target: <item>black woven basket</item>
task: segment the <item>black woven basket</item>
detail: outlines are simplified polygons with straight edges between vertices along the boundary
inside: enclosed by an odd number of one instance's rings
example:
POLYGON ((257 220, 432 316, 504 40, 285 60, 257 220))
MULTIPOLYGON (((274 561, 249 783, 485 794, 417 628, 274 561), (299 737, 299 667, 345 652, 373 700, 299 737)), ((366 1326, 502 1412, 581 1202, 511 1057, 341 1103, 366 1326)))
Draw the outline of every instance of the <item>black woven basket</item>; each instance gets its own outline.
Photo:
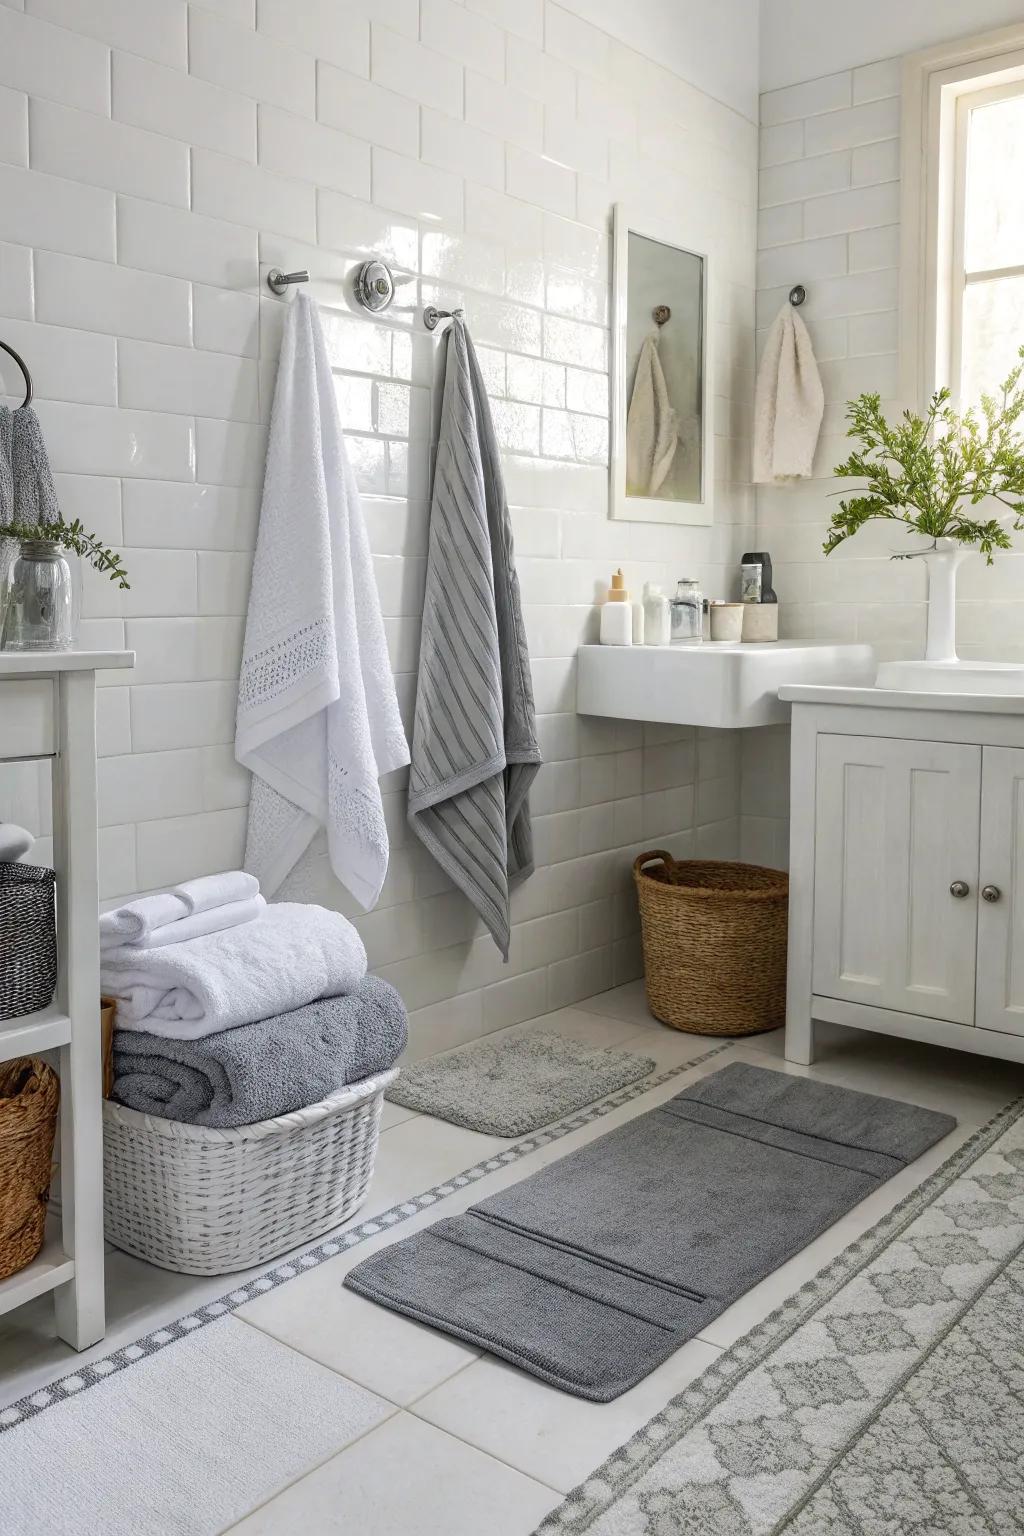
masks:
POLYGON ((47 1006, 53 999, 57 975, 57 954, 55 916, 55 875, 51 869, 19 863, 0 862, 0 1020, 16 1017, 47 1006))

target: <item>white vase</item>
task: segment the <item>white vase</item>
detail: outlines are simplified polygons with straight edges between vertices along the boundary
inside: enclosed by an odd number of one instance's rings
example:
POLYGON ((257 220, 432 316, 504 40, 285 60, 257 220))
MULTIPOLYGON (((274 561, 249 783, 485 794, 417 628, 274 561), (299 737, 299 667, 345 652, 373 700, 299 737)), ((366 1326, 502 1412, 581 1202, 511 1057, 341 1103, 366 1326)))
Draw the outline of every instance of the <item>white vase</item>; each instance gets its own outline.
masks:
POLYGON ((922 555, 928 571, 928 603, 925 660, 932 662, 953 662, 957 660, 955 641, 956 597, 956 572, 969 551, 956 541, 948 538, 938 538, 935 549, 922 555))

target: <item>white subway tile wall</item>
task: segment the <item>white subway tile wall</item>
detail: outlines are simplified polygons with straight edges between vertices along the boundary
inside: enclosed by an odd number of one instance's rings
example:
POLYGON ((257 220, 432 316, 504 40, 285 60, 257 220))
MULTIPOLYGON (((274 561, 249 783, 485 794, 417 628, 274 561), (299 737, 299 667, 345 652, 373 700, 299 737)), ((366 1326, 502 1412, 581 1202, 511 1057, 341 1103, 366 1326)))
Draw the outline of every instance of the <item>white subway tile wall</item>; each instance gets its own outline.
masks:
MULTIPOLYGON (((85 572, 82 641, 136 649, 136 670, 104 679, 99 707, 102 898, 107 902, 241 860, 249 785, 232 758, 235 693, 283 304, 264 287, 269 267, 308 267, 322 307, 352 459, 361 485, 400 699, 411 716, 425 563, 432 422, 440 343, 421 326, 423 304, 464 305, 481 353, 505 461, 545 762, 533 797, 538 873, 515 893, 512 956, 506 967, 468 908, 406 828, 403 774, 384 785, 393 859, 379 909, 361 917, 332 878, 321 841, 289 882, 291 892, 339 906, 359 922, 374 966, 400 987, 413 1014, 415 1052, 439 1048, 562 1005, 638 974, 638 944, 630 862, 646 846, 729 856, 739 850, 742 755, 738 737, 588 719, 575 715, 575 647, 596 637, 596 599, 620 563, 631 587, 696 574, 711 593, 732 591, 737 556, 755 540, 748 442, 755 310, 756 126, 549 0, 391 0, 342 6, 329 0, 91 0, 29 0, 0 8, 0 332, 30 359, 63 504, 126 553, 131 593, 85 572), (718 445, 715 528, 689 530, 608 520, 609 215, 619 197, 641 218, 699 220, 715 234, 718 445), (396 303, 376 320, 350 302, 352 271, 370 254, 396 267, 396 303)), ((835 191, 852 183, 854 153, 873 148, 869 125, 888 122, 883 77, 857 95, 847 80, 835 191)), ((5 777, 0 812, 49 834, 44 775, 28 766, 5 777)), ((765 163, 800 163, 799 118, 812 110, 793 98, 765 163)), ((859 280, 880 290, 886 251, 866 244, 857 253, 859 280)), ((881 197, 871 186, 875 157, 857 161, 858 196, 881 197)), ((819 244, 853 240, 837 207, 819 244)), ((865 359, 887 344, 884 326, 859 333, 865 359)))

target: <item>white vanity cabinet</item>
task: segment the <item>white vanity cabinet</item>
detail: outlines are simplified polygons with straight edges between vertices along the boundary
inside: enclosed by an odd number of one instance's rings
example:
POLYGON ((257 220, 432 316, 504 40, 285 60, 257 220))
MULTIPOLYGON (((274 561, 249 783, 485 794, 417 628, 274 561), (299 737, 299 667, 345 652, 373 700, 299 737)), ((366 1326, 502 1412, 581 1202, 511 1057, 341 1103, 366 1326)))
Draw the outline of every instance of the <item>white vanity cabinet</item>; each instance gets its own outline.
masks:
POLYGON ((872 689, 793 686, 780 692, 792 705, 790 924, 786 1055, 805 1064, 813 1058, 814 1021, 824 1020, 1024 1061, 1024 698, 907 694, 872 689))

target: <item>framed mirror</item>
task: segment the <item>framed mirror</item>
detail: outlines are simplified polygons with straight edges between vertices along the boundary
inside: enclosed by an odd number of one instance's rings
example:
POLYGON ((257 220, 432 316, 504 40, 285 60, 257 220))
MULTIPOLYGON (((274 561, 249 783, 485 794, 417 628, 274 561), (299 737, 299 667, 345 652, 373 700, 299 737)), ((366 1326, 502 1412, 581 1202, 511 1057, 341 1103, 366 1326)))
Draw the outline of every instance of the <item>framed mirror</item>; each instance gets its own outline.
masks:
POLYGON ((620 519, 708 526, 713 521, 712 400, 709 334, 709 257, 706 249, 668 238, 665 232, 632 222, 621 204, 614 208, 611 515, 620 519))

